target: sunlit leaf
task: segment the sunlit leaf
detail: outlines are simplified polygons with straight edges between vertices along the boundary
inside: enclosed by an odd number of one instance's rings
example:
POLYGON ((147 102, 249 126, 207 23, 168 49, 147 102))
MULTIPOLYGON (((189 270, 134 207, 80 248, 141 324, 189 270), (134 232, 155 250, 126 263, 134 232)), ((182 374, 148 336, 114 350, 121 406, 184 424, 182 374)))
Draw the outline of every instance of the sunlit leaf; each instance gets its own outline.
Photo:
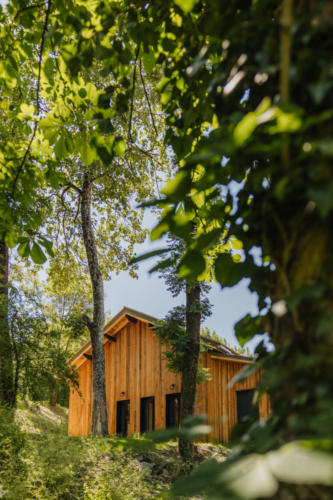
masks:
POLYGON ((5 234, 5 243, 8 249, 9 248, 13 248, 16 246, 17 242, 17 237, 13 232, 9 231, 5 234))
POLYGON ((34 243, 31 249, 30 254, 34 262, 38 264, 42 264, 46 262, 47 259, 44 253, 41 248, 38 244, 34 243))
POLYGON ((178 273, 179 277, 184 279, 196 277, 202 273, 205 269, 205 260, 201 253, 195 250, 189 250, 181 261, 179 266, 178 273))
POLYGON ((186 14, 190 12, 194 7, 198 0, 174 0, 175 4, 179 6, 186 14))
POLYGON ((29 241, 26 241, 22 243, 18 246, 18 251, 19 255, 23 258, 28 257, 30 253, 30 250, 29 241))
POLYGON ((126 148, 126 142, 121 138, 117 138, 114 145, 114 150, 117 156, 122 156, 125 154, 126 148))

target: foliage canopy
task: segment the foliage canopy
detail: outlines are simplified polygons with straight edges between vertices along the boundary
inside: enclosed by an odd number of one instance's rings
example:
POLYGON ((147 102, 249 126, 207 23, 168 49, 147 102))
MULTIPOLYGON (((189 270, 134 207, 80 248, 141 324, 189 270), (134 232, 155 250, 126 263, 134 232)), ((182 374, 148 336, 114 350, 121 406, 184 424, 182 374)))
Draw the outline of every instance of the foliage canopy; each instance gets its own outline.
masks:
MULTIPOLYGON (((258 293, 259 315, 245 317, 235 328, 241 345, 258 333, 268 332, 276 348, 274 353, 267 353, 263 342, 256 348, 263 371, 262 390, 270 390, 273 416, 263 425, 255 425, 239 439, 239 453, 267 453, 294 439, 307 440, 307 447, 332 451, 333 419, 331 364, 332 360, 332 234, 333 184, 331 164, 332 148, 332 71, 328 64, 332 51, 332 3, 328 0, 303 1, 173 0, 107 2, 83 0, 47 0, 45 4, 35 4, 12 0, 1 12, 0 46, 7 59, 1 59, 1 131, 0 181, 1 197, 0 230, 8 248, 19 244, 19 252, 39 262, 46 260, 42 248, 52 255, 49 241, 40 231, 47 203, 40 190, 47 185, 57 189, 64 181, 59 163, 74 147, 71 131, 59 132, 73 106, 83 110, 87 99, 92 107, 90 132, 79 138, 80 153, 92 170, 95 161, 106 161, 123 156, 126 144, 123 135, 113 137, 112 118, 131 112, 133 88, 133 61, 141 60, 147 71, 163 75, 157 86, 167 125, 165 142, 173 148, 179 168, 175 177, 164 190, 163 197, 150 203, 164 209, 163 216, 151 235, 154 240, 170 232, 186 241, 186 251, 183 258, 183 275, 194 280, 205 270, 205 254, 221 239, 226 245, 231 235, 242 244, 240 259, 224 251, 213 256, 215 276, 221 286, 233 286, 245 276, 250 279, 250 288, 258 293), (110 78, 110 86, 101 89, 82 84, 82 74, 94 67, 96 61, 103 77, 110 78), (193 239, 192 224, 194 217, 201 221, 202 229, 193 239), (26 78, 28 66, 34 69, 32 85, 26 78), (63 103, 60 110, 56 103, 60 95, 63 103)), ((225 466, 213 465, 204 471, 213 487, 212 494, 223 491, 219 479, 225 466)), ((208 485, 199 471, 195 484, 198 490, 208 485)), ((316 499, 317 489, 309 486, 307 490, 316 499)), ((318 498, 325 498, 327 491, 323 487, 318 498)), ((253 496, 262 496, 257 489, 253 496)))

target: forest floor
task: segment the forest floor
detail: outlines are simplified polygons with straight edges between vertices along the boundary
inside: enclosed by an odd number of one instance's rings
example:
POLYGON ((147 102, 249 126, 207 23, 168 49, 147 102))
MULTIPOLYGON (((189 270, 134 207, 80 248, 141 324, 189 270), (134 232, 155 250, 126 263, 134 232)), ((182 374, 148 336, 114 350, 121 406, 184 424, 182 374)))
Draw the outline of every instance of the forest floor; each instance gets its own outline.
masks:
MULTIPOLYGON (((180 463, 175 440, 162 444, 153 444, 151 440, 144 437, 132 438, 98 438, 94 437, 80 438, 67 436, 67 411, 59 406, 54 408, 38 403, 20 402, 15 412, 0 409, 0 498, 7 500, 23 500, 27 499, 50 500, 56 499, 67 500, 117 500, 162 498, 163 492, 169 489, 180 473, 180 463)), ((196 461, 201 462, 209 457, 220 461, 224 460, 229 450, 221 445, 198 444, 196 461)))

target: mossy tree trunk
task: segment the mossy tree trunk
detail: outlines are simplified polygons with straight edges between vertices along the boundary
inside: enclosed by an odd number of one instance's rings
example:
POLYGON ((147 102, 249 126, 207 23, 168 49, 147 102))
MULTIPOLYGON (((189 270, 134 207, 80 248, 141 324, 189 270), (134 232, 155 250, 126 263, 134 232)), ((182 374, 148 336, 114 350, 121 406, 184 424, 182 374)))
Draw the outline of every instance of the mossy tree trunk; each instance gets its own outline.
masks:
POLYGON ((99 266, 97 250, 95 242, 92 219, 91 218, 91 203, 92 181, 89 172, 85 172, 83 182, 81 196, 81 218, 83 237, 91 280, 93 293, 93 320, 85 319, 90 332, 92 347, 93 379, 92 383, 93 387, 92 426, 91 430, 92 434, 104 436, 108 435, 108 421, 106 400, 105 377, 104 336, 104 324, 105 320, 104 311, 104 295, 102 275, 99 266))
MULTIPOLYGON (((185 418, 195 415, 195 405, 197 386, 197 379, 200 350, 200 326, 201 322, 200 301, 200 284, 196 281, 194 284, 186 283, 186 334, 188 338, 188 345, 184 357, 183 369, 182 374, 180 419, 182 426, 185 418)), ((194 442, 181 438, 179 440, 179 452, 184 462, 191 462, 194 454, 194 442)))

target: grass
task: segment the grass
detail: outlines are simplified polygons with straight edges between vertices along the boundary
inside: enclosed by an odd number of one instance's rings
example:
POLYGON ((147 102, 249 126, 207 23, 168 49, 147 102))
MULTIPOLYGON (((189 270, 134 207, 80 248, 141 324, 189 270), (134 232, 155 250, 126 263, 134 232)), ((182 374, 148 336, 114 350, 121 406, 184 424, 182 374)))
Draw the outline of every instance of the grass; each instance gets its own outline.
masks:
MULTIPOLYGON (((149 439, 144 437, 123 439, 117 437, 107 438, 98 438, 94 437, 80 438, 67 436, 67 418, 66 411, 59 407, 52 409, 45 405, 20 402, 16 411, 0 410, 0 498, 7 500, 22 500, 26 499, 51 500, 55 499, 72 500, 80 499, 89 500, 116 500, 162 498, 163 491, 167 490, 179 474, 180 464, 175 441, 165 444, 153 445, 149 439)), ((202 459, 214 455, 223 459, 226 450, 219 446, 201 445, 198 449, 202 459)))

